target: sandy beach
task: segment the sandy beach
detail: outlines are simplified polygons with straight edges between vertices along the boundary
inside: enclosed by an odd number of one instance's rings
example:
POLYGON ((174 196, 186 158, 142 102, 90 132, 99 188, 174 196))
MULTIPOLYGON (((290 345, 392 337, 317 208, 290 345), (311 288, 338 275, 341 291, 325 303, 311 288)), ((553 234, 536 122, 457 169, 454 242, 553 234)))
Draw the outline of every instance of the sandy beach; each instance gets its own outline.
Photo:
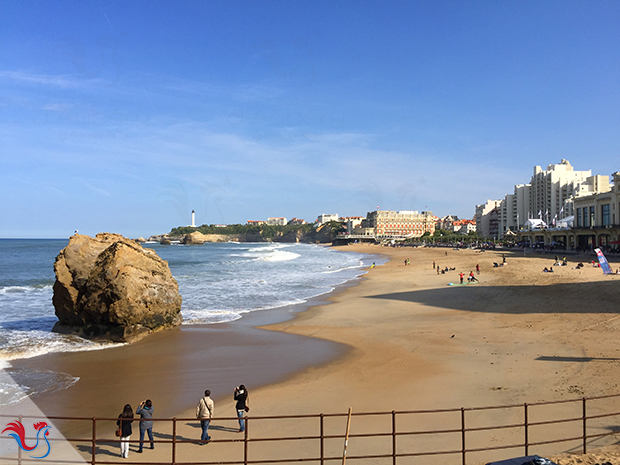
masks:
MULTIPOLYGON (((273 323, 268 314, 243 318, 243 324, 190 327, 159 333, 130 346, 94 352, 50 355, 13 363, 17 367, 43 367, 81 377, 79 382, 68 390, 32 399, 48 415, 116 417, 125 402, 136 404, 147 396, 153 399, 157 416, 185 418, 178 430, 185 439, 198 439, 199 427, 193 419, 195 406, 204 389, 213 390, 217 417, 234 417, 233 387, 243 382, 250 391, 251 416, 345 413, 350 407, 354 413, 458 408, 543 402, 620 393, 620 351, 615 338, 620 322, 618 312, 620 276, 604 276, 601 270, 588 264, 589 256, 568 256, 568 267, 554 267, 554 273, 542 273, 544 267, 553 266, 554 254, 524 256, 523 252, 505 252, 506 266, 493 267, 502 261, 502 251, 390 248, 367 245, 352 245, 342 249, 386 255, 391 261, 371 269, 355 286, 347 286, 300 313, 292 313, 286 321, 273 323), (458 273, 474 271, 480 265, 479 283, 460 286, 458 273), (432 263, 456 270, 437 274, 432 263), (574 269, 580 259, 586 266, 574 269)), ((213 444, 206 446, 184 445, 181 460, 239 460, 240 443, 213 444)), ((213 438, 240 439, 234 420, 213 420, 213 438)), ((291 434, 303 422, 273 422, 261 428, 261 434, 291 434)), ((130 461, 169 460, 169 449, 164 445, 142 455, 130 453, 130 461)), ((372 454, 374 441, 351 441, 350 454, 372 454)), ((402 463, 460 463, 460 456, 445 458, 402 463)), ((99 448, 106 460, 119 460, 115 446, 99 448)), ((371 426, 373 421, 356 416, 355 432, 371 426)), ((281 442, 280 459, 300 446, 281 442)), ((524 455, 514 451, 498 451, 493 460, 524 455)), ((555 455, 559 463, 598 463, 555 455)), ((76 434, 85 429, 63 425, 65 434, 76 434)), ((557 444, 552 449, 561 453, 575 446, 557 444)), ((333 427, 341 433, 344 417, 339 417, 333 427)), ((491 434, 480 440, 480 444, 499 440, 491 434)), ((607 458, 620 457, 615 450, 604 450, 607 458)), ((156 426, 156 438, 165 439, 167 434, 156 426)), ((392 463, 376 461, 358 461, 354 463, 392 463)), ((594 442, 592 448, 610 445, 594 442)), ((330 448, 342 448, 341 440, 330 448)), ((442 448, 440 443, 425 446, 442 448)), ((609 257, 615 270, 619 266, 609 257)))

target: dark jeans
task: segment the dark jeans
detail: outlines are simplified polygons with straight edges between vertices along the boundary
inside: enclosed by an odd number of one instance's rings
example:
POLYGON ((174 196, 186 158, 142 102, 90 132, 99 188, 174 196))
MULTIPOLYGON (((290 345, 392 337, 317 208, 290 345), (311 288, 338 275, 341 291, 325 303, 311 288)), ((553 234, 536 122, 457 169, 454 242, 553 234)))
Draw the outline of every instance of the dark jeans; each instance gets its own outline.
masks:
POLYGON ((211 438, 208 434, 208 429, 210 421, 211 420, 202 420, 200 421, 202 430, 201 440, 203 441, 207 441, 211 439, 211 438))
POLYGON ((142 429, 141 427, 140 432, 140 443, 139 450, 142 451, 143 449, 143 445, 145 433, 145 431, 148 435, 149 439, 151 443, 151 449, 154 449, 153 437, 152 428, 146 429, 142 429))

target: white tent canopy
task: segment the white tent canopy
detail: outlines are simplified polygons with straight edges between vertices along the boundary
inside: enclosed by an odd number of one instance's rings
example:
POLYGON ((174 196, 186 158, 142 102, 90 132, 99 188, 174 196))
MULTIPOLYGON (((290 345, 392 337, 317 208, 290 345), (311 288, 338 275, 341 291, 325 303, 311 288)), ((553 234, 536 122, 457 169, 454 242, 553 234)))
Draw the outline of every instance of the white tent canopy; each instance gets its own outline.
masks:
POLYGON ((565 228, 567 229, 572 227, 574 223, 574 216, 568 216, 557 221, 556 223, 556 227, 564 229, 565 228))
POLYGON ((525 228, 531 230, 546 228, 547 224, 541 219, 528 219, 526 223, 525 224, 525 228))

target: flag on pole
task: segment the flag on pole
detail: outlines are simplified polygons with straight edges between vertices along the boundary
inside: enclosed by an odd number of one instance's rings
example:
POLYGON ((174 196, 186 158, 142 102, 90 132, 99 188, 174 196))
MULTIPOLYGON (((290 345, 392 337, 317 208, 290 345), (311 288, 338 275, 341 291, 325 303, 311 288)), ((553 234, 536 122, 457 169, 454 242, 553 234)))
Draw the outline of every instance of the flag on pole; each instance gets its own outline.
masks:
POLYGON ((608 262, 601 249, 597 248, 596 247, 595 251, 597 255, 602 271, 603 270, 604 274, 612 274, 612 271, 608 262))

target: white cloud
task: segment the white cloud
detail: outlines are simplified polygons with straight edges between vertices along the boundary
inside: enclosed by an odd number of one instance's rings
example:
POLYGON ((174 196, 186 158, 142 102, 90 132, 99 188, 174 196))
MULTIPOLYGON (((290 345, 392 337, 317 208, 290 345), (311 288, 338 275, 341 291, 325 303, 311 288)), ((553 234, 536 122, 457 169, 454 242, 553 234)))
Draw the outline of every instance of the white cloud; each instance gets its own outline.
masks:
POLYGON ((39 85, 67 89, 72 89, 88 87, 94 85, 100 85, 105 82, 100 79, 77 79, 73 76, 67 75, 37 74, 19 71, 0 71, 0 80, 11 81, 19 84, 32 85, 39 85))

